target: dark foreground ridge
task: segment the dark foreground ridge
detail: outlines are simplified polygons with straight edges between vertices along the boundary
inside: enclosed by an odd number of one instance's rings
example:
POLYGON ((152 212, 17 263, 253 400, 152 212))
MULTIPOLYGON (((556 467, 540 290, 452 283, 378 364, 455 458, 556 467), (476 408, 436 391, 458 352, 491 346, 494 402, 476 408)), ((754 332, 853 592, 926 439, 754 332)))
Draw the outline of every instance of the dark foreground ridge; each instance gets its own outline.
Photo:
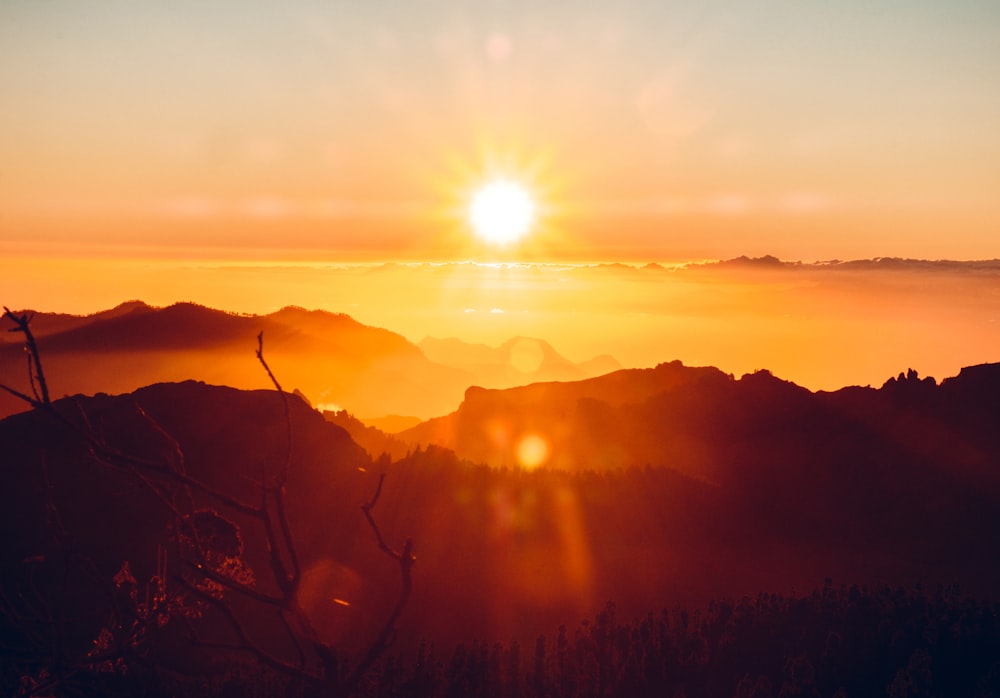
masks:
MULTIPOLYGON (((711 369, 687 368, 675 363, 645 372, 625 371, 579 383, 543 384, 510 391, 470 391, 462 408, 480 419, 516 418, 556 443, 548 428, 562 424, 566 443, 586 438, 574 468, 489 467, 434 444, 415 448, 398 460, 374 458, 300 399, 289 395, 292 442, 287 481, 287 513, 303 571, 296 602, 324 640, 350 662, 369 644, 397 591, 398 578, 375 544, 360 509, 383 471, 388 474, 380 506, 386 540, 413 537, 417 558, 412 599, 399 625, 396 646, 405 659, 387 659, 371 678, 373 694, 455 695, 506 690, 515 695, 597 695, 594 676, 610 695, 758 695, 779 695, 785 683, 802 688, 867 695, 929 680, 939 695, 975 695, 998 674, 977 658, 996 655, 995 611, 939 585, 995 602, 1000 592, 1000 442, 1000 366, 977 366, 939 384, 906 374, 880 388, 814 394, 761 372, 737 380, 711 369), (628 461, 619 452, 629 443, 664 446, 655 458, 628 461), (818 588, 828 576, 848 585, 799 600, 792 590, 818 588), (711 600, 745 597, 701 612, 711 600), (616 612, 593 616, 611 598, 616 612), (561 422, 545 412, 562 405, 561 422), (414 665, 421 639, 429 643, 414 665)), ((193 623, 216 634, 217 645, 233 641, 210 607, 194 616, 176 606, 144 637, 129 674, 87 658, 120 629, 122 579, 144 592, 156 578, 172 590, 171 552, 177 538, 168 482, 98 462, 76 434, 39 409, 0 420, 3 488, 0 492, 0 652, 4 653, 3 691, 17 695, 24 680, 42 685, 57 669, 87 685, 111 687, 128 675, 223 693, 223 683, 246 680, 264 694, 295 689, 249 655, 190 645, 187 629, 193 623)), ((273 391, 246 391, 186 382, 154 385, 122 396, 79 397, 55 402, 58 412, 120 451, 169 464, 182 457, 186 472, 239 501, 253 501, 266 465, 281 459, 288 439, 282 402, 273 391)), ((195 509, 216 512, 222 549, 268 593, 266 539, 246 516, 194 492, 195 509)), ((269 651, 293 659, 295 651, 270 614, 249 614, 246 631, 269 651)))

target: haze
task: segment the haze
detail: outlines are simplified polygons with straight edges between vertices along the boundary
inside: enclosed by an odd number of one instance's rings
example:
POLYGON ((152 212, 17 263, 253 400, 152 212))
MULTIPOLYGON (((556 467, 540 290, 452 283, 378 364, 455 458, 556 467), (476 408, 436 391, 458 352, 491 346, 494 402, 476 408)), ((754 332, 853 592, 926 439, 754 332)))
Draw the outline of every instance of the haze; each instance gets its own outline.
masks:
POLYGON ((961 367, 994 360, 1000 341, 1000 263, 930 263, 890 259, 853 263, 796 264, 761 258, 678 267, 609 265, 415 264, 359 265, 139 262, 53 262, 9 269, 0 282, 4 302, 11 306, 83 314, 109 308, 132 296, 161 307, 184 299, 235 312, 268 313, 287 305, 334 309, 370 326, 389 328, 416 343, 428 336, 497 345, 515 336, 540 337, 575 362, 609 353, 627 367, 649 367, 678 358, 688 365, 712 365, 737 375, 762 368, 815 390, 870 384, 876 386, 909 367, 939 379, 956 374, 961 367))

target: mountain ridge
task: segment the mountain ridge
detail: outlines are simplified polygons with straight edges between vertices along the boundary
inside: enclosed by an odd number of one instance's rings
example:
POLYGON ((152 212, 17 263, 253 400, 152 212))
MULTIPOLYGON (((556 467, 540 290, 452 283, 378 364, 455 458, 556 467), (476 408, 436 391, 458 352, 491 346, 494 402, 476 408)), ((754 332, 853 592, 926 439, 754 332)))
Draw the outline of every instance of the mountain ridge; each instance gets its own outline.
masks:
MULTIPOLYGON (((425 418, 451 410, 469 385, 486 383, 504 387, 550 377, 581 377, 587 374, 540 340, 520 340, 540 353, 543 364, 525 373, 509 365, 485 367, 450 361, 449 352, 429 358, 421 348, 391 330, 365 325, 346 314, 288 306, 265 315, 231 313, 184 301, 160 308, 135 300, 87 316, 19 311, 29 314, 53 394, 127 392, 152 383, 192 378, 246 389, 266 387, 252 354, 262 331, 269 357, 290 388, 298 388, 316 404, 332 410, 349 409, 352 413, 375 418, 395 414, 425 418)), ((30 392, 21 351, 23 336, 4 332, 0 341, 0 375, 17 390, 30 392)), ((24 405, 6 392, 0 394, 0 417, 24 409, 24 405)), ((499 352, 510 356, 519 340, 513 339, 499 352)), ((593 365, 600 369, 616 365, 604 358, 593 365)), ((455 339, 452 348, 469 346, 455 339)))
MULTIPOLYGON (((616 408, 592 395, 603 381, 592 379, 575 411, 565 420, 584 468, 487 467, 439 446, 410 447, 396 460, 364 452, 348 434, 361 423, 340 430, 295 395, 288 395, 292 442, 284 425, 282 401, 273 390, 244 391, 192 381, 157 384, 119 396, 98 395, 57 401, 53 407, 122 451, 168 463, 182 453, 186 472, 240 500, 255 501, 262 476, 282 461, 291 443, 287 509, 303 562, 304 608, 333 640, 348 642, 397 591, 360 512, 381 473, 388 473, 380 507, 387 541, 412 537, 418 552, 413 601, 399 630, 408 643, 431 636, 445 643, 475 637, 530 640, 542 629, 577 619, 613 596, 629 614, 676 601, 819 584, 827 576, 852 582, 952 583, 991 597, 1000 593, 1000 481, 1000 434, 992 433, 1000 413, 1000 364, 973 366, 940 384, 906 373, 877 388, 850 388, 823 396, 761 371, 737 379, 714 368, 691 368, 674 361, 651 370, 665 390, 636 390, 616 408), (670 460, 622 461, 632 445, 670 444, 670 460)), ((5 486, 0 493, 1 584, 18 584, 16 571, 51 550, 50 530, 45 523, 48 492, 79 547, 109 576, 127 559, 137 577, 154 573, 157 546, 168 542, 164 506, 132 472, 96 464, 83 443, 40 409, 0 419, 0 448, 5 486)), ((257 570, 267 569, 265 545, 246 519, 232 514, 246 538, 248 565, 257 570)), ((515 388, 522 396, 551 400, 572 383, 515 388)), ((490 406, 506 391, 471 390, 467 402, 490 406)), ((645 375, 640 369, 603 379, 625 385, 645 375)), ((369 447, 383 446, 375 433, 369 447)))
POLYGON ((963 454, 966 471, 997 484, 1000 473, 992 472, 982 456, 983 449, 1000 448, 1000 438, 992 436, 992 420, 1000 421, 1000 363, 968 367, 938 384, 932 379, 922 379, 913 371, 888 379, 880 389, 849 386, 833 392, 811 391, 763 370, 737 378, 712 367, 688 367, 676 360, 650 369, 629 369, 573 383, 550 382, 500 390, 470 387, 457 410, 394 435, 413 446, 432 444, 455 450, 460 457, 497 466, 517 466, 519 445, 529 436, 544 439, 550 452, 543 464, 575 471, 579 462, 601 470, 653 464, 671 466, 690 476, 713 481, 729 459, 740 458, 736 449, 725 453, 721 446, 723 436, 738 436, 762 449, 767 435, 788 437, 803 458, 817 448, 805 435, 840 449, 832 437, 822 437, 824 428, 836 428, 841 437, 891 451, 895 459, 915 450, 921 459, 941 459, 945 453, 963 454), (601 459, 588 458, 587 454, 601 453, 601 459), (913 424, 934 424, 918 430, 913 424))
POLYGON ((549 342, 538 338, 522 336, 514 336, 495 347, 484 344, 466 342, 454 337, 444 338, 426 337, 416 344, 432 361, 448 364, 470 372, 475 378, 474 384, 485 387, 504 388, 531 383, 558 380, 577 380, 621 369, 621 365, 611 355, 601 355, 580 363, 574 363, 558 353, 549 342))

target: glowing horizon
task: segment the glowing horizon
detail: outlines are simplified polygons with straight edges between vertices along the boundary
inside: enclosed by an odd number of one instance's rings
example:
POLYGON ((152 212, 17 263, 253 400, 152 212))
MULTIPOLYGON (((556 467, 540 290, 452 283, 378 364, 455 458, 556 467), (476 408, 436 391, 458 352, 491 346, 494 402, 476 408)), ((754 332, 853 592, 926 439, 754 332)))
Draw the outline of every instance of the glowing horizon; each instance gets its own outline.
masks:
POLYGON ((0 282, 0 302, 12 308, 86 315, 136 299, 158 308, 186 300, 224 311, 264 315, 291 306, 347 314, 361 323, 390 330, 415 343, 427 337, 452 338, 495 347, 515 337, 541 338, 574 363, 609 354, 627 368, 649 367, 677 359, 688 365, 711 365, 738 376, 761 368, 813 390, 877 384, 909 368, 942 380, 965 366, 997 361, 996 347, 1000 345, 1000 300, 994 292, 1000 275, 1000 263, 894 261, 846 263, 780 264, 768 259, 728 264, 650 265, 484 262, 342 263, 147 259, 143 261, 67 260, 11 266, 0 282))

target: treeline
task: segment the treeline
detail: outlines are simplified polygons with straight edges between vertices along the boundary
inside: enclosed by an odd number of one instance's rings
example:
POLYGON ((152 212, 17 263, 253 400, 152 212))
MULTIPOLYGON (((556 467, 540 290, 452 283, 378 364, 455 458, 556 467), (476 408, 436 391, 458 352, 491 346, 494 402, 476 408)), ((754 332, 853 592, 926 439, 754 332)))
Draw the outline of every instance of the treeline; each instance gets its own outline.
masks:
MULTIPOLYGON (((414 650, 387 655, 367 674, 356 695, 369 697, 430 698, 661 698, 845 698, 858 696, 984 698, 1000 695, 1000 606, 963 595, 957 588, 835 587, 830 583, 806 596, 763 593, 737 601, 721 600, 696 609, 677 607, 626 619, 613 602, 572 628, 565 625, 538 637, 532 645, 471 640, 445 652, 431 639, 414 650)), ((214 661, 212 671, 201 675, 146 661, 124 671, 96 665, 76 673, 73 685, 75 695, 313 696, 312 687, 239 655, 214 661)), ((52 695, 45 672, 26 675, 16 661, 7 661, 0 675, 0 686, 9 695, 52 695)))
POLYGON ((430 447, 391 465, 385 497, 387 530, 397 536, 412 535, 417 544, 418 563, 414 602, 401 629, 410 640, 422 634, 453 642, 473 636, 529 642, 540 633, 590 612, 608 598, 614 598, 624 616, 636 615, 668 598, 691 607, 761 589, 780 592, 817 587, 826 576, 860 584, 956 584, 977 597, 994 599, 997 587, 997 511, 978 501, 959 500, 946 508, 932 508, 909 493, 904 471, 876 488, 852 481, 858 492, 851 498, 830 502, 825 480, 784 493, 762 481, 737 492, 688 478, 667 468, 643 467, 605 473, 475 467, 443 449, 430 447))
POLYGON ((715 601, 702 610, 672 609, 629 620, 621 618, 613 602, 572 630, 562 625, 556 633, 540 636, 534 646, 480 642, 459 645, 451 654, 439 653, 432 642, 423 644, 414 658, 386 657, 364 687, 366 696, 460 697, 554 697, 659 696, 762 698, 877 696, 1000 696, 1000 606, 965 597, 955 588, 834 587, 830 582, 808 596, 764 594, 736 601, 715 601))

